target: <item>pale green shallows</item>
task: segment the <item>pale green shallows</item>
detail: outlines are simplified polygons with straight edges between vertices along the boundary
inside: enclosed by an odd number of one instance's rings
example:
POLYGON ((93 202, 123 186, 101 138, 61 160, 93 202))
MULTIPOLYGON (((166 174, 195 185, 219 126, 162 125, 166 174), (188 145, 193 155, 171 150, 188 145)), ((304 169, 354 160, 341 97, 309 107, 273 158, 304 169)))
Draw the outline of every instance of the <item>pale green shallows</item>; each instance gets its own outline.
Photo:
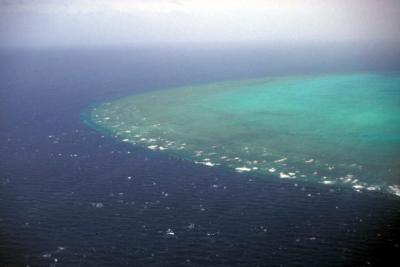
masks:
POLYGON ((382 190, 400 194, 399 185, 400 181, 400 74, 364 74, 329 75, 298 77, 268 78, 252 80, 232 81, 221 83, 175 88, 126 97, 112 102, 99 105, 92 109, 89 116, 92 122, 126 142, 142 145, 154 150, 164 150, 209 166, 219 165, 230 167, 239 172, 252 172, 260 174, 271 174, 281 178, 306 180, 328 184, 341 184, 350 186, 357 190, 382 190))

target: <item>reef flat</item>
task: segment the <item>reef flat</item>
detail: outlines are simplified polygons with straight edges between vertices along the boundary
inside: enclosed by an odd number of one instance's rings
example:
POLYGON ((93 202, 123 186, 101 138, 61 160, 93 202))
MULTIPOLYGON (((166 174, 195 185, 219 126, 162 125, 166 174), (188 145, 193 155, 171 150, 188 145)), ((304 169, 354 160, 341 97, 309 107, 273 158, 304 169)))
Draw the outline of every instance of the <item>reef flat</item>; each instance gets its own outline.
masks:
POLYGON ((351 187, 357 191, 383 191, 400 195, 400 73, 356 73, 290 77, 273 77, 188 86, 148 92, 126 97, 94 106, 86 114, 89 124, 125 142, 146 147, 152 150, 164 151, 206 166, 225 166, 238 172, 272 176, 283 179, 295 179, 326 184, 333 184, 351 187))

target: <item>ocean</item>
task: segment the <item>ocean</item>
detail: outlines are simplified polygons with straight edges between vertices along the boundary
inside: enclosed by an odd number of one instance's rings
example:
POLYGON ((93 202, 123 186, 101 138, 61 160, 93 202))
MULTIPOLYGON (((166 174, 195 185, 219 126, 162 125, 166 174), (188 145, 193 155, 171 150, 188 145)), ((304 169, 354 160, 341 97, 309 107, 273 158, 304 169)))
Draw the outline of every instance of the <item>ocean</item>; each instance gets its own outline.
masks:
POLYGON ((368 266, 384 266, 400 252, 400 202, 398 196, 377 192, 358 192, 346 187, 280 179, 261 178, 250 173, 238 173, 230 169, 204 166, 182 158, 126 143, 89 127, 81 119, 82 112, 92 105, 132 95, 181 86, 265 77, 364 72, 395 72, 400 70, 399 52, 397 48, 384 49, 374 46, 362 49, 343 46, 304 47, 236 46, 187 46, 116 47, 112 48, 89 47, 73 48, 9 48, 0 50, 0 265, 7 266, 277 266, 368 266))

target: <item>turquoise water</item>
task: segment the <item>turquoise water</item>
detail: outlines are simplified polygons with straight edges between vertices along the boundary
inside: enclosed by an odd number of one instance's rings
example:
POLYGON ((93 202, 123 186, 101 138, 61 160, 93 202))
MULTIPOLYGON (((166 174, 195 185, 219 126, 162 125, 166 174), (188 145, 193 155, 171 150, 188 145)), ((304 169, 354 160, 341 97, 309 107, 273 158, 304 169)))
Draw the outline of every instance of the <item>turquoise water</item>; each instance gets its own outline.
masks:
POLYGON ((349 74, 266 78, 181 87, 135 95, 99 105, 91 109, 89 116, 93 124, 125 142, 148 147, 153 150, 165 151, 207 166, 224 166, 236 171, 252 173, 280 178, 347 186, 357 191, 384 191, 400 195, 400 91, 400 74, 357 73, 349 74))

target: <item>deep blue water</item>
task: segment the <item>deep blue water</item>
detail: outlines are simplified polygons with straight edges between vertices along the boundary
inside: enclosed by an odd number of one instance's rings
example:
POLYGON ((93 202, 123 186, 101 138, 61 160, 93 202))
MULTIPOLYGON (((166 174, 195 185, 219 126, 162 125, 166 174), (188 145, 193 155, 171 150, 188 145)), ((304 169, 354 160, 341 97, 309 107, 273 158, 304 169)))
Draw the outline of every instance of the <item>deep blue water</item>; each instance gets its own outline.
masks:
POLYGON ((287 74, 344 71, 399 71, 399 50, 365 50, 328 49, 275 49, 266 47, 226 48, 162 48, 96 48, 50 49, 4 49, 0 54, 0 266, 214 266, 333 266, 366 265, 383 266, 400 252, 400 198, 378 193, 358 193, 351 190, 301 183, 290 183, 264 180, 219 169, 200 166, 122 143, 93 131, 80 121, 80 112, 91 104, 133 93, 179 85, 281 74, 287 74))

